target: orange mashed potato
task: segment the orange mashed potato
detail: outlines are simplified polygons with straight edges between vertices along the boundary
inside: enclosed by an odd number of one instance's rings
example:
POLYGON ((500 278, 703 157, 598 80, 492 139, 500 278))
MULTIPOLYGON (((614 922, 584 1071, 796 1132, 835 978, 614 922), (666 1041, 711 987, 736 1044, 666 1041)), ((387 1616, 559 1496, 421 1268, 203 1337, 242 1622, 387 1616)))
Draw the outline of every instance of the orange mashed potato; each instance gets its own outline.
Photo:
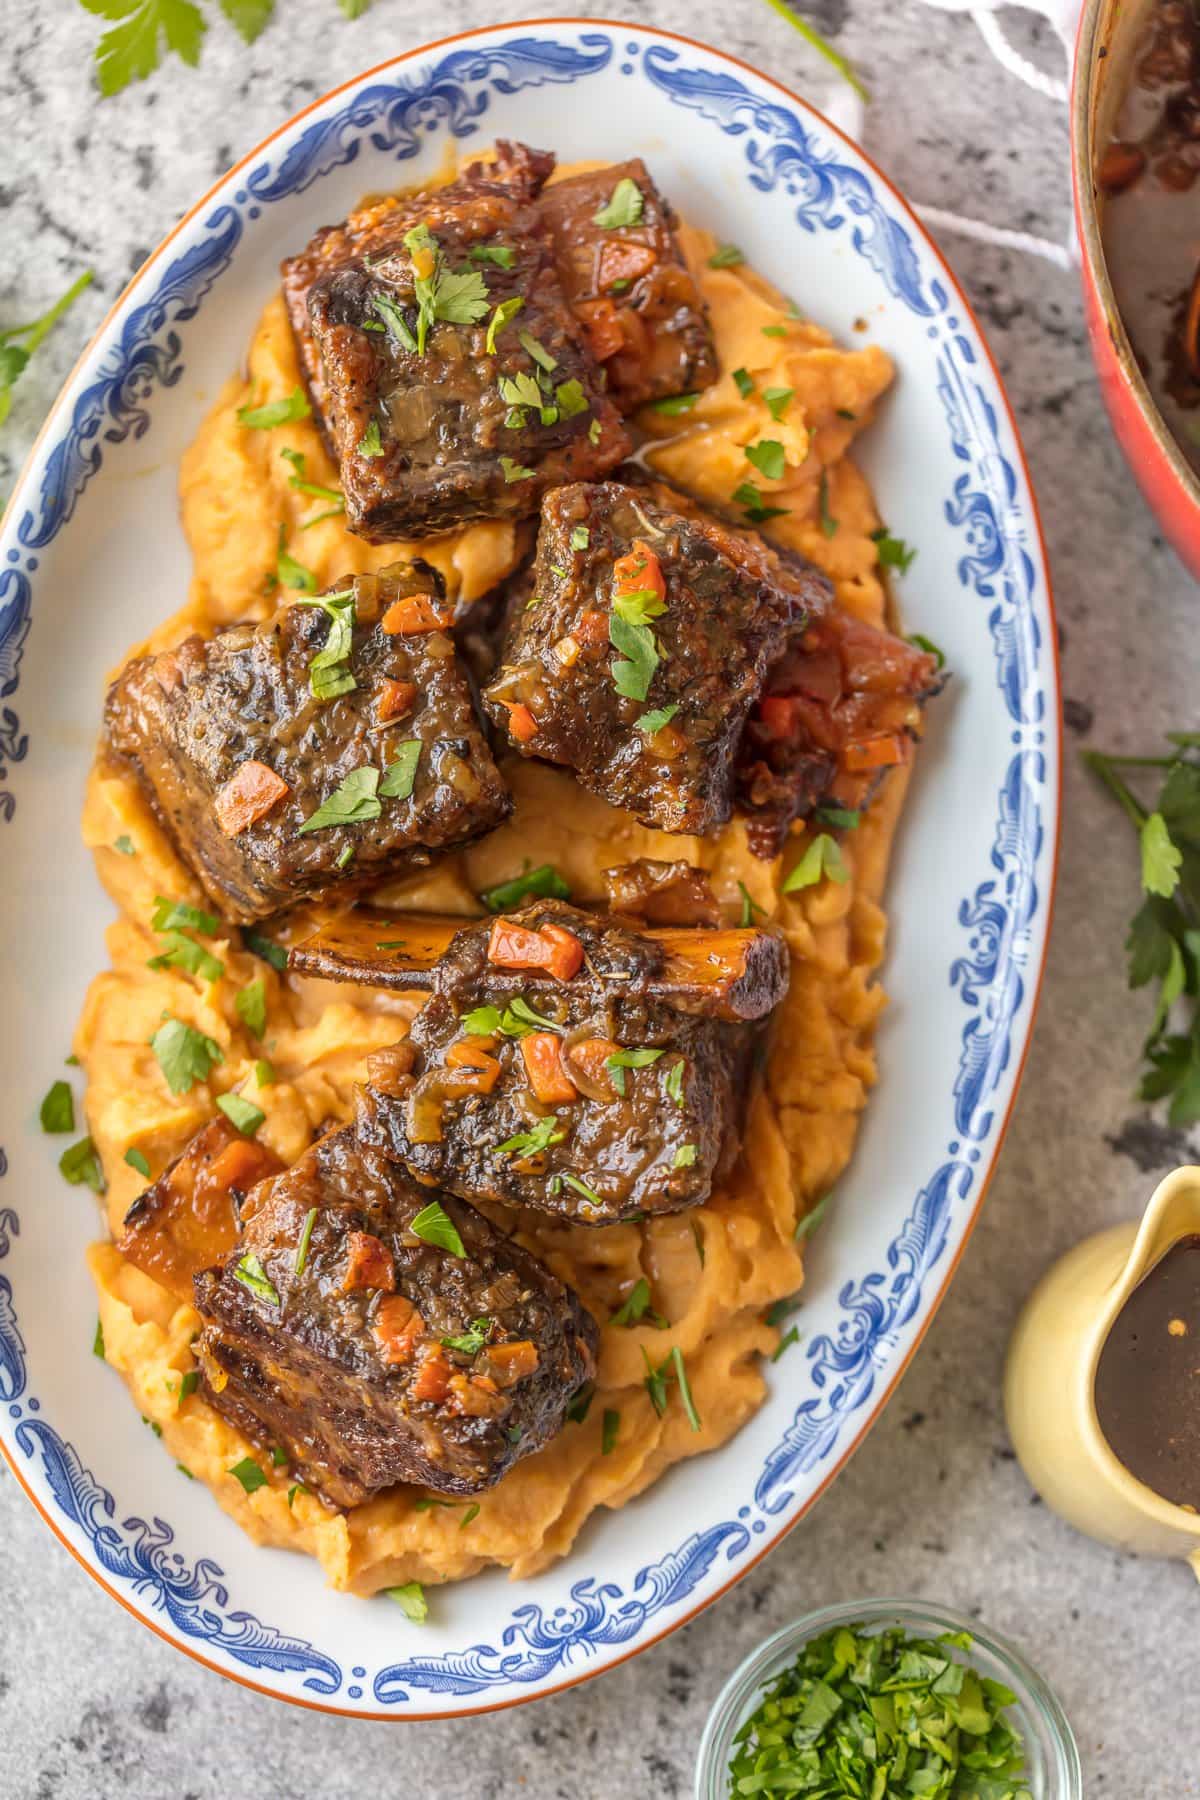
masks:
MULTIPOLYGON (((346 1513, 333 1512, 290 1480, 194 1392, 181 1397, 199 1317, 102 1242, 90 1252, 106 1355, 145 1418, 161 1428, 164 1449, 258 1542, 316 1556, 332 1585, 364 1595, 401 1582, 449 1582, 496 1563, 528 1576, 565 1554, 596 1507, 620 1507, 681 1460, 724 1444, 763 1401, 768 1380, 789 1380, 763 1362, 778 1340, 763 1315, 801 1286, 803 1240, 795 1229, 845 1168, 875 1069, 872 1034, 885 997, 874 977, 886 943, 881 894, 906 774, 897 770, 843 848, 850 879, 783 896, 781 880, 804 846, 798 836, 775 864, 755 859, 737 820, 711 841, 647 830, 547 765, 510 758, 503 767, 517 800, 512 820, 482 843, 376 895, 385 905, 478 914, 478 892, 530 864, 555 863, 579 900, 601 900, 603 868, 640 856, 683 857, 709 870, 718 897, 738 907, 740 885, 785 932, 793 960, 790 992, 773 1020, 766 1072, 749 1101, 745 1156, 702 1209, 598 1230, 523 1213, 519 1239, 577 1289, 602 1326, 598 1381, 589 1411, 483 1495, 468 1522, 465 1505, 420 1507, 421 1491, 399 1486, 346 1513), (657 1363, 680 1347, 701 1427, 693 1431, 674 1383, 662 1418, 646 1393, 643 1350, 657 1363), (641 1277, 668 1329, 606 1324, 641 1277), (268 1480, 250 1496, 229 1471, 252 1454, 268 1480)), ((216 982, 146 965, 160 947, 150 926, 156 894, 207 904, 132 780, 97 763, 87 793, 82 830, 120 915, 107 934, 111 967, 92 982, 73 1045, 87 1075, 87 1119, 107 1177, 107 1219, 114 1234, 145 1181, 124 1157, 139 1150, 156 1177, 214 1111, 218 1093, 244 1086, 267 1115, 259 1136, 289 1163, 332 1121, 349 1120, 366 1055, 402 1036, 421 999, 283 976, 229 940, 207 944, 225 966, 216 982), (223 1056, 210 1078, 173 1097, 147 1043, 167 1010, 216 1041, 223 1056), (261 975, 268 986, 263 1040, 252 1037, 234 1006, 239 989, 261 975)), ((831 576, 840 606, 882 624, 887 604, 870 535, 880 524, 870 492, 848 451, 892 378, 890 360, 875 346, 843 350, 746 268, 709 269, 710 237, 685 226, 681 239, 710 307, 723 376, 680 420, 646 414, 649 464, 698 496, 723 499, 749 477, 788 512, 768 527, 831 576), (784 443, 787 465, 781 481, 765 481, 746 463, 743 447, 766 435, 784 443), (794 390, 785 418, 774 422, 758 395, 771 386, 794 390), (756 393, 743 399, 732 370, 750 373, 756 393)), ((300 530, 325 504, 290 487, 286 449, 304 454, 307 480, 337 484, 311 419, 267 431, 239 426, 237 407, 287 395, 301 380, 281 299, 272 299, 253 337, 245 376, 230 380, 182 461, 180 501, 195 570, 188 603, 148 640, 153 648, 268 613, 281 522, 291 551, 325 585, 403 556, 405 545, 372 547, 347 534, 339 514, 300 530)), ((523 548, 522 527, 488 522, 419 546, 463 605, 484 594, 515 567, 523 548)))

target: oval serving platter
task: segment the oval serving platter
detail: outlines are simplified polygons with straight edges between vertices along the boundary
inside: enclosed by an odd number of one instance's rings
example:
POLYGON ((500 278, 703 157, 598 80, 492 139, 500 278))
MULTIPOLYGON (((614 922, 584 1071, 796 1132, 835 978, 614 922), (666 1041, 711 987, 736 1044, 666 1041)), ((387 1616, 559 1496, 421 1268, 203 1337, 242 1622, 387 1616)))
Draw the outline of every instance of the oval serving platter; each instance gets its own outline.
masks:
POLYGON ((551 20, 479 30, 399 56, 313 104, 227 174, 148 260, 90 345, 55 406, 9 506, 0 543, 0 1116, 0 1448, 49 1527, 111 1595, 174 1645, 223 1674, 290 1702, 383 1719, 429 1718, 511 1705, 553 1692, 646 1648, 725 1591, 816 1502, 879 1413, 947 1288, 995 1163, 1029 1039, 1046 946, 1057 839, 1060 748, 1053 608, 1036 513, 1016 429, 989 352, 954 279, 899 194, 849 141, 786 89, 721 52, 663 32, 600 21, 551 20), (860 318, 897 362, 897 385, 858 450, 886 518, 920 553, 900 592, 907 624, 944 646, 955 680, 932 712, 893 863, 881 1070, 853 1160, 809 1252, 801 1347, 770 1369, 767 1403, 725 1449, 677 1466, 637 1502, 592 1520, 565 1561, 519 1585, 495 1572, 440 1590, 420 1631, 391 1606, 329 1591, 316 1563, 255 1547, 202 1489, 182 1479, 91 1347, 96 1307, 83 1255, 99 1224, 84 1190, 65 1188, 54 1165, 62 1143, 38 1131, 38 1101, 61 1067, 88 980, 106 961, 102 933, 112 914, 75 828, 107 669, 184 595, 191 571, 175 503, 178 459, 244 348, 284 255, 371 190, 415 183, 444 161, 505 134, 553 147, 562 159, 643 156, 682 213, 726 239, 845 342, 860 318))

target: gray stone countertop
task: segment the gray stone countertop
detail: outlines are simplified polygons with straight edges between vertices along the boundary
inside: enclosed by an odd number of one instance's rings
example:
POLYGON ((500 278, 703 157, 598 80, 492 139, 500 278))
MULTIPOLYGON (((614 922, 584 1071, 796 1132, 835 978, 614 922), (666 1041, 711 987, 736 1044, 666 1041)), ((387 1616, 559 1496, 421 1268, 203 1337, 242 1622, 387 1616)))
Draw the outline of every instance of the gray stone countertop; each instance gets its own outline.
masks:
MULTIPOLYGON (((1078 765, 1080 743, 1148 749, 1165 729, 1194 723, 1200 661, 1196 592, 1135 491, 1104 419, 1085 341, 1076 276, 947 234, 943 244, 979 312, 1021 420, 1056 578, 1068 731, 1061 875, 1048 976, 1023 1088, 992 1192, 949 1295, 903 1383, 863 1448, 813 1515, 721 1603, 653 1651, 560 1697, 498 1716, 400 1730, 298 1712, 234 1687, 184 1659, 118 1609, 51 1539, 0 1463, 0 1795, 16 1800, 228 1800, 229 1795, 414 1795, 426 1800, 687 1795, 704 1716, 729 1670, 767 1633, 813 1604, 875 1591, 916 1593, 974 1613, 1019 1641, 1057 1689, 1080 1736, 1089 1795, 1174 1800, 1200 1792, 1200 1730, 1194 1706, 1200 1595, 1187 1567, 1121 1556, 1075 1535, 1032 1496, 1007 1444, 999 1396, 1003 1351, 1019 1303, 1045 1264, 1086 1232, 1139 1211, 1157 1176, 1196 1148, 1150 1118, 1131 1096, 1148 1007, 1125 989, 1122 942, 1137 879, 1123 825, 1078 765)), ((0 442, 0 494, 4 492, 85 336, 157 240, 223 169, 308 99, 393 52, 477 22, 530 16, 519 0, 449 0, 434 14, 410 0, 382 0, 352 24, 327 0, 279 0, 277 24, 248 52, 215 16, 198 70, 172 60, 148 81, 102 102, 90 82, 89 50, 103 23, 67 0, 34 7, 3 0, 0 318, 32 317, 86 265, 98 282, 26 371, 0 442)), ((995 68, 972 21, 910 1, 812 0, 811 15, 858 64, 873 91, 865 146, 912 198, 1064 241, 1069 223, 1066 115, 995 68)), ((731 48, 817 99, 828 89, 822 65, 760 0, 661 0, 654 6, 610 6, 731 48)), ((1007 14, 1026 53, 1058 74, 1062 55, 1048 30, 1007 14)))

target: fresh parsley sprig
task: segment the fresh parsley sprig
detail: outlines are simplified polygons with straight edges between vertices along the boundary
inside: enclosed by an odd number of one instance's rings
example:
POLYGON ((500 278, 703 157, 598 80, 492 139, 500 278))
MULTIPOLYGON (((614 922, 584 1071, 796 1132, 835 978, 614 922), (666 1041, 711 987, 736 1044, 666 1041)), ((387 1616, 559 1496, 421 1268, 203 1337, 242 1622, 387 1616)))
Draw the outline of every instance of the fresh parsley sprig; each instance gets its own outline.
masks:
MULTIPOLYGON (((103 96, 113 95, 135 80, 145 79, 159 67, 165 49, 193 68, 198 64, 207 21, 199 7, 190 0, 79 0, 88 12, 110 22, 110 28, 101 35, 95 54, 98 85, 103 96)), ((274 0, 219 0, 220 10, 247 44, 254 42, 274 15, 274 0)), ((339 9, 349 21, 365 13, 371 0, 338 0, 339 9)))
POLYGON ((13 386, 27 366, 33 354, 58 321, 68 310, 77 298, 94 280, 94 273, 87 269, 43 315, 28 324, 0 328, 0 426, 4 423, 11 409, 13 386))
POLYGON ((1148 1064, 1138 1090, 1145 1101, 1169 1100, 1168 1121, 1179 1128, 1200 1120, 1200 732, 1167 733, 1172 749, 1164 756, 1134 757, 1086 751, 1083 759, 1119 803, 1138 834, 1144 900, 1132 920, 1126 942, 1129 986, 1133 989, 1157 983, 1157 1007, 1143 1053, 1148 1064), (1155 806, 1147 806, 1131 784, 1137 770, 1159 770, 1163 777, 1155 806), (1176 1003, 1187 1008, 1182 1031, 1167 1030, 1176 1003))

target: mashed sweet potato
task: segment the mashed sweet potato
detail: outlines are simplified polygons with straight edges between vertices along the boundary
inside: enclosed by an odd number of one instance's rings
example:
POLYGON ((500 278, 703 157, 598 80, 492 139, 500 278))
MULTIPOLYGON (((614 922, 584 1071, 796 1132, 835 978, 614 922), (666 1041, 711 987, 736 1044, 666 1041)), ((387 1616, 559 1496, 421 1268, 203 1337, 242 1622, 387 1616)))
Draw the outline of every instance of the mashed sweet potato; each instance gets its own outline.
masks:
MULTIPOLYGON (((297 1488, 194 1393, 181 1393, 199 1318, 102 1242, 90 1253, 107 1360, 127 1383, 138 1410, 161 1428, 165 1452, 202 1483, 256 1541, 316 1555, 334 1586, 365 1594, 399 1582, 457 1580, 493 1563, 527 1576, 566 1553, 594 1508, 620 1506, 680 1460, 723 1444, 762 1402, 768 1380, 788 1382, 789 1363, 763 1364, 778 1335, 763 1320, 769 1306, 801 1286, 803 1246, 795 1227, 845 1168, 875 1069, 872 1033, 885 996, 874 978, 886 941, 881 893, 906 776, 897 771, 844 849, 851 879, 783 897, 779 887, 796 849, 774 864, 753 858, 737 821, 711 842, 647 831, 549 766, 510 758, 503 768, 517 798, 512 822, 469 851, 377 895, 386 905, 477 913, 479 891, 530 863, 555 863, 581 900, 603 898, 602 869, 640 855, 684 857, 710 870, 719 897, 738 905, 740 885, 785 930, 794 961, 790 992, 774 1021, 765 1076, 750 1101, 746 1153, 721 1191, 694 1213, 595 1230, 522 1214, 521 1240, 575 1286, 603 1326, 597 1391, 587 1413, 483 1496, 467 1525, 465 1506, 418 1506, 420 1492, 400 1487, 342 1515, 297 1488), (676 1386, 660 1419, 644 1386, 643 1348, 657 1363, 680 1346, 702 1429, 691 1429, 676 1386), (668 1329, 605 1324, 642 1276, 668 1329), (269 1481, 248 1497, 229 1470, 252 1453, 269 1481)), ((108 1181, 106 1208, 113 1231, 145 1181, 124 1156, 139 1150, 155 1176, 214 1111, 217 1094, 243 1086, 267 1114, 259 1136, 289 1162, 329 1123, 351 1117, 353 1088, 369 1052, 400 1037, 420 1000, 286 977, 229 941, 210 944, 225 970, 216 982, 146 965, 160 947, 150 924, 156 894, 204 902, 131 778, 97 763, 87 793, 82 830, 120 915, 107 936, 112 967, 93 981, 74 1042, 88 1081, 86 1112, 108 1181), (147 1042, 168 1010, 218 1043, 223 1060, 182 1098, 171 1095, 147 1042), (258 976, 267 984, 267 1021, 261 1042, 238 1015, 236 994, 258 976)), ((748 478, 789 513, 767 528, 830 574, 840 603, 871 622, 883 622, 886 602, 870 534, 879 523, 868 487, 847 452, 892 377, 889 359, 875 347, 844 351, 745 268, 709 270, 710 238, 685 227, 684 246, 710 304, 723 375, 690 412, 672 420, 646 415, 650 465, 692 492, 724 499, 748 478), (766 481, 746 464, 744 446, 767 435, 785 444, 783 480, 766 481), (795 395, 778 423, 758 395, 786 387, 795 395), (731 372, 746 369, 756 392, 744 399, 731 372)), ((333 487, 337 481, 311 420, 263 431, 239 426, 236 408, 287 394, 300 379, 281 300, 268 305, 251 345, 246 375, 229 382, 182 462, 182 513, 196 568, 188 604, 152 636, 155 647, 270 611, 279 533, 321 584, 395 560, 398 546, 371 547, 348 535, 338 515, 301 530, 323 502, 292 487, 286 449, 303 453, 306 480, 333 487)), ((463 604, 485 593, 517 563, 523 528, 489 523, 420 546, 463 604)))

